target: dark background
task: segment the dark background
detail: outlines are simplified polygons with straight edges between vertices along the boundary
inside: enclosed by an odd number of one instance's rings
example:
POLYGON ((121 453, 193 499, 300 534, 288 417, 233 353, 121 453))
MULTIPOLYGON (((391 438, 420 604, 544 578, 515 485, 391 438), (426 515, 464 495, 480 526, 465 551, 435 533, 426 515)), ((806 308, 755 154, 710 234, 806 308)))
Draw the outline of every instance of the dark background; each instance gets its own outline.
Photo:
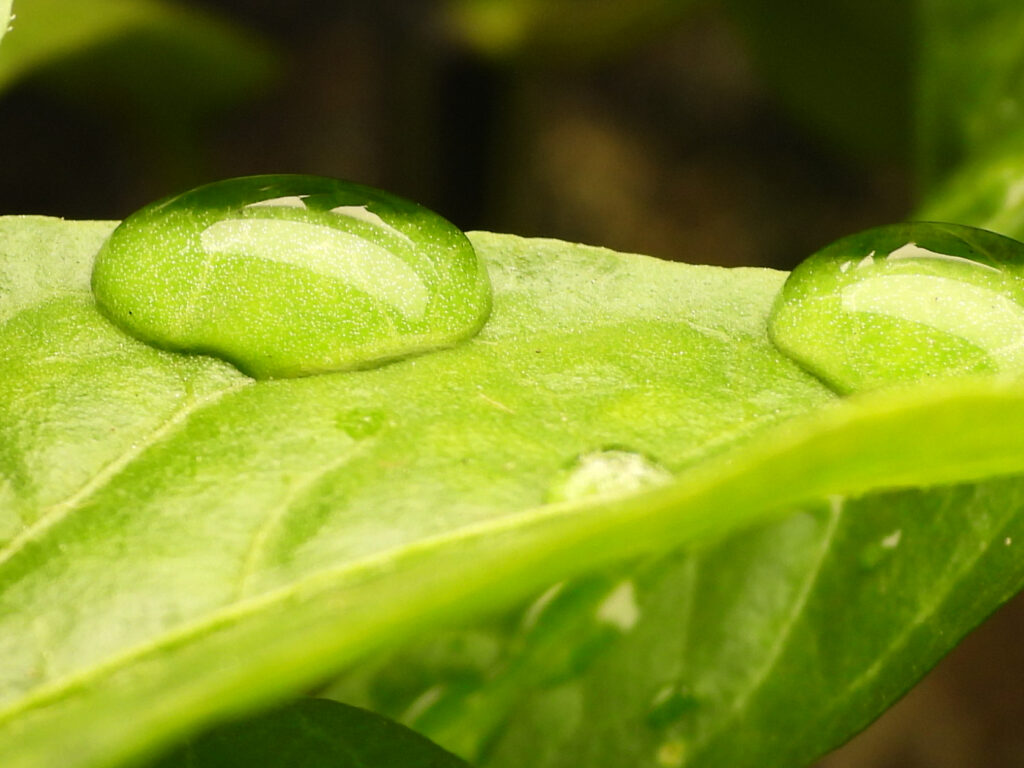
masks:
MULTIPOLYGON (((314 173, 369 183, 417 200, 467 229, 487 229, 571 240, 699 263, 789 268, 832 239, 863 228, 905 218, 913 208, 912 47, 908 3, 836 0, 832 9, 809 18, 802 3, 567 0, 420 0, 349 3, 327 0, 180 1, 169 15, 144 14, 91 39, 46 47, 67 14, 67 0, 15 0, 20 18, 0 53, 0 146, 4 147, 0 211, 82 218, 118 219, 156 198, 217 178, 264 172, 314 173), (25 65, 18 35, 48 52, 25 65)), ((1007 766, 1024 764, 1024 687, 1018 684, 1024 665, 1024 602, 1016 601, 975 634, 899 705, 854 742, 824 762, 831 768, 1007 766)), ((80 11, 111 4, 78 0, 80 11)))

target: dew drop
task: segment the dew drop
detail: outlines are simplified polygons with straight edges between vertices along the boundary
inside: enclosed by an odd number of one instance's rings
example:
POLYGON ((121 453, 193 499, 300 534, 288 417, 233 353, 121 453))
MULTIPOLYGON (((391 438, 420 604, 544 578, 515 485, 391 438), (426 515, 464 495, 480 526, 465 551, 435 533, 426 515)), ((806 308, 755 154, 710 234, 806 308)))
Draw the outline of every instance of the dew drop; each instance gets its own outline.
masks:
POLYGON ((1024 376, 1024 244, 994 233, 960 225, 933 223, 908 223, 877 228, 844 238, 811 256, 791 273, 774 305, 768 328, 775 346, 837 390, 846 393, 941 376, 994 373, 1024 376))
POLYGON ((635 585, 631 580, 624 580, 615 586, 597 606, 595 612, 595 618, 598 622, 615 628, 624 633, 632 631, 640 617, 640 610, 637 603, 635 585))
POLYGON ((375 409, 361 408, 356 408, 342 411, 336 418, 337 425, 355 440, 365 439, 374 435, 382 428, 386 420, 385 414, 381 411, 375 409))
POLYGON ((618 449, 607 449, 582 454, 558 474, 548 492, 548 502, 573 501, 587 497, 625 494, 668 483, 674 478, 670 471, 653 460, 637 452, 618 449))
POLYGON ((684 740, 676 738, 672 738, 660 744, 656 753, 656 759, 657 765, 663 768, 681 768, 686 761, 687 751, 687 745, 684 740))
POLYGON ((169 350, 217 355, 257 378, 288 377, 373 366, 392 359, 454 345, 478 332, 490 311, 490 287, 485 268, 464 234, 438 215, 418 205, 370 187, 322 177, 294 175, 272 175, 231 179, 206 185, 142 208, 116 228, 97 256, 91 283, 97 302, 112 320, 139 339, 169 350))

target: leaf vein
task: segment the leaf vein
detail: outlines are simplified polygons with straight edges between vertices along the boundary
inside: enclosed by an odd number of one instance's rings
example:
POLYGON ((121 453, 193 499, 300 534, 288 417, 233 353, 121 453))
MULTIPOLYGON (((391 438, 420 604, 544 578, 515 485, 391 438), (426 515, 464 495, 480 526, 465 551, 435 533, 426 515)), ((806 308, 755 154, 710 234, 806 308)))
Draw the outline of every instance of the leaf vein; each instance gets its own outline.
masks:
POLYGON ((41 538, 44 534, 69 516, 87 499, 105 486, 136 459, 188 420, 193 414, 252 383, 247 379, 188 402, 173 413, 144 439, 133 444, 119 456, 101 469, 87 482, 65 499, 46 508, 41 515, 0 550, 0 566, 4 565, 29 544, 41 538))

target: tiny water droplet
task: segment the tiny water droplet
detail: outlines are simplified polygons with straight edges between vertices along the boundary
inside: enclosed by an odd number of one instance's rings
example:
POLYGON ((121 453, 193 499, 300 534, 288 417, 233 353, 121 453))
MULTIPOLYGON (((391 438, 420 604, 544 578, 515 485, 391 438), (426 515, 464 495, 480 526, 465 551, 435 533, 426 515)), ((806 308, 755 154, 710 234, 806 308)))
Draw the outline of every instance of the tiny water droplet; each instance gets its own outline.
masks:
POLYGON ((337 416, 336 422, 341 429, 354 439, 364 439, 372 436, 380 431, 385 421, 385 415, 381 410, 356 408, 344 411, 337 416))
POLYGON ((859 560, 863 567, 870 570, 878 566, 885 558, 893 553, 900 545, 902 538, 902 529, 897 529, 879 540, 865 546, 861 551, 859 560))
POLYGON ((770 336, 779 349, 842 393, 948 375, 995 373, 1024 376, 1024 244, 994 233, 960 225, 933 223, 908 223, 877 228, 844 238, 811 256, 791 273, 774 305, 769 323, 770 336))
POLYGON ((438 215, 418 205, 370 187, 316 176, 273 175, 238 178, 209 184, 147 206, 124 220, 98 253, 91 281, 97 302, 110 318, 139 339, 169 350, 218 355, 256 378, 288 377, 373 366, 392 359, 454 345, 478 332, 490 311, 490 286, 485 269, 465 235, 438 215))
POLYGON ((687 744, 683 739, 674 738, 666 741, 659 745, 656 754, 656 758, 657 764, 663 768, 681 768, 684 764, 686 760, 687 750, 687 744))
POLYGON ((639 453, 620 449, 608 449, 581 454, 567 467, 559 473, 549 489, 548 502, 573 501, 594 496, 619 495, 650 488, 670 482, 674 478, 670 471, 653 460, 639 453))
POLYGON ((637 603, 635 586, 631 580, 624 580, 616 585, 598 605, 595 611, 595 618, 598 622, 615 628, 624 633, 632 631, 640 617, 640 610, 637 603))
POLYGON ((687 715, 693 713, 699 706, 698 700, 686 687, 675 684, 668 684, 661 688, 653 698, 646 719, 649 726, 659 730, 667 728, 676 724, 687 715))

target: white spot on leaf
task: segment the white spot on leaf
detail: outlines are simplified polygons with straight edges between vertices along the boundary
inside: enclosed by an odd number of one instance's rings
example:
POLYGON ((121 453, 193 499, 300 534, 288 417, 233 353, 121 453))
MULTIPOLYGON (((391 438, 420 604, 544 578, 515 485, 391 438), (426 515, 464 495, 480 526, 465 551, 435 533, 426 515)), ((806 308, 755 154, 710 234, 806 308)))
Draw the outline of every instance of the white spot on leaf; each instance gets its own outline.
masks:
POLYGON ((641 614, 636 601, 635 588, 632 581, 626 580, 617 585, 598 606, 595 615, 598 621, 615 627, 623 632, 629 632, 634 628, 641 614))
POLYGON ((881 547, 885 549, 895 549, 899 545, 902 535, 902 530, 898 529, 881 540, 881 547))

